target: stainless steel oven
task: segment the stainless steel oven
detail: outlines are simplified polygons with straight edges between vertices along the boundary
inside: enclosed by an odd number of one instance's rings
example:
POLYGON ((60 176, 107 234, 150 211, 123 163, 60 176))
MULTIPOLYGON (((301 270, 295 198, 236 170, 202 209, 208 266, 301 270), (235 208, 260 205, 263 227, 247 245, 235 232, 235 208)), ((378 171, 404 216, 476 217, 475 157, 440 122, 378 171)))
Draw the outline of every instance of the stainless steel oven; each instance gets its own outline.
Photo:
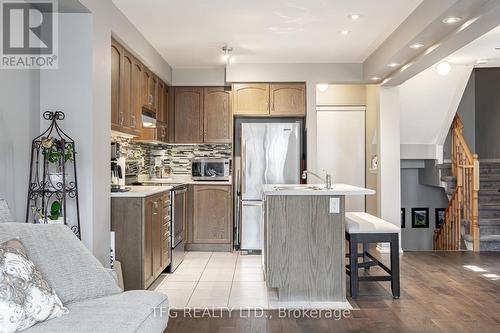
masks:
POLYGON ((195 158, 192 162, 192 176, 193 180, 221 181, 226 181, 230 179, 230 159, 226 158, 195 158))
POLYGON ((171 236, 172 258, 170 269, 171 273, 175 270, 184 259, 185 229, 187 218, 187 185, 178 185, 172 190, 171 213, 172 214, 171 221, 171 236))

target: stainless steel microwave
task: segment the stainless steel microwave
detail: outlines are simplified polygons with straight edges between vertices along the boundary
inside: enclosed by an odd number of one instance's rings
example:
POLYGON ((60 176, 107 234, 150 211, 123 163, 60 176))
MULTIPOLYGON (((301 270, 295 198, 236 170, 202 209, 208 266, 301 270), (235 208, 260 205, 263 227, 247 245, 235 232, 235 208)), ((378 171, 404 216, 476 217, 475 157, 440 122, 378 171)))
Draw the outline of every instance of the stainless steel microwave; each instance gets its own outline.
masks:
POLYGON ((226 158, 195 158, 192 162, 192 176, 193 180, 220 181, 225 181, 230 180, 230 159, 226 158))

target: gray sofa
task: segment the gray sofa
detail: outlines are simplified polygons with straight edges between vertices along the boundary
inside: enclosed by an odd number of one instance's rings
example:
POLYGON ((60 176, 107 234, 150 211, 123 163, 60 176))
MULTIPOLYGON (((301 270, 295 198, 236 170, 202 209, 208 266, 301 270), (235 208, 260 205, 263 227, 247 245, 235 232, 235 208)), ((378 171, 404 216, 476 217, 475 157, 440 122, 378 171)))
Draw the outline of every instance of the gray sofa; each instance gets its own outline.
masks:
POLYGON ((40 225, 21 223, 0 223, 0 243, 16 237, 22 241, 27 251, 29 259, 33 261, 45 278, 54 289, 65 306, 69 309, 69 313, 61 317, 37 324, 24 332, 30 333, 47 332, 107 332, 162 332, 166 329, 168 318, 168 301, 166 295, 151 291, 137 290, 123 292, 118 286, 112 274, 106 269, 99 262, 76 237, 69 228, 63 225, 40 225))

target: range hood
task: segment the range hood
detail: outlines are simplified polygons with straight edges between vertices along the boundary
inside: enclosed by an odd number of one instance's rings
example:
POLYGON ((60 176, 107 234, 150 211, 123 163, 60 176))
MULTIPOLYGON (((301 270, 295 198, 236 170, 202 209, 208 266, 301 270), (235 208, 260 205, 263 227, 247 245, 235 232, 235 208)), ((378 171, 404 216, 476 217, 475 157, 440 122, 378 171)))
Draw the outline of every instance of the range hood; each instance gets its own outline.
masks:
POLYGON ((156 126, 156 114, 145 108, 142 108, 141 119, 143 128, 155 128, 156 126))

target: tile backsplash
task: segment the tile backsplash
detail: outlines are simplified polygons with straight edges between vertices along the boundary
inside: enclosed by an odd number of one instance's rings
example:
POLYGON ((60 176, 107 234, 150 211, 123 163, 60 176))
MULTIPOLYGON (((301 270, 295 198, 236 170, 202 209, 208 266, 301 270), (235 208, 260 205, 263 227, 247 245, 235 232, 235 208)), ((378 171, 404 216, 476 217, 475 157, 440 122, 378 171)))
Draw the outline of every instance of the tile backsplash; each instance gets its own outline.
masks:
POLYGON ((111 141, 120 143, 120 149, 121 153, 126 159, 126 174, 148 175, 151 163, 150 156, 152 150, 166 150, 168 158, 167 165, 171 167, 173 175, 191 175, 191 162, 193 158, 198 157, 232 158, 232 144, 165 144, 152 144, 140 142, 136 142, 132 140, 120 137, 113 137, 111 141))

